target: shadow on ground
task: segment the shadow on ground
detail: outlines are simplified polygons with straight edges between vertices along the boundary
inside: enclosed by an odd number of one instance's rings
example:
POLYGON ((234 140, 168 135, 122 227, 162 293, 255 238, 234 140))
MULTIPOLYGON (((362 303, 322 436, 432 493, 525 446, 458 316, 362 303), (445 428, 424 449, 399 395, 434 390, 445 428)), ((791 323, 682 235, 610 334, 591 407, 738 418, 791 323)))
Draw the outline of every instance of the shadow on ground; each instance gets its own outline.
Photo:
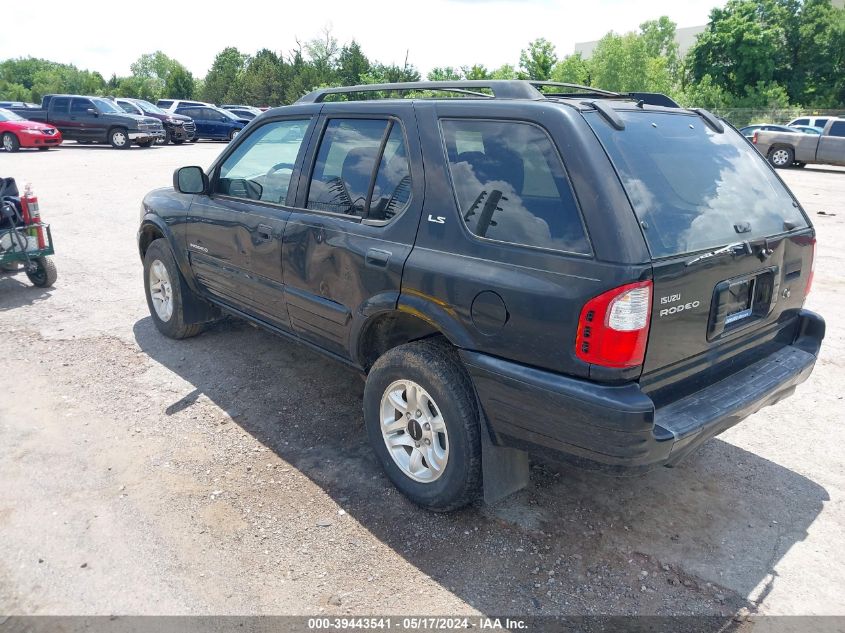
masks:
POLYGON ((300 346, 236 321, 225 321, 196 338, 184 341, 165 340, 155 329, 149 317, 134 324, 135 339, 144 352, 194 386, 196 390, 167 407, 169 415, 188 408, 202 393, 231 415, 239 425, 318 485, 366 528, 412 564, 482 613, 651 613, 676 615, 679 600, 689 614, 730 612, 744 605, 749 594, 764 595, 773 581, 775 565, 794 544, 802 540, 828 497, 824 489, 809 479, 724 441, 713 440, 676 469, 662 469, 634 478, 613 478, 554 464, 534 463, 530 488, 496 506, 477 506, 445 516, 428 513, 407 502, 387 481, 366 443, 361 411, 363 381, 359 375, 300 346))
POLYGON ((53 289, 36 287, 29 281, 22 269, 14 272, 0 271, 0 312, 9 310, 26 305, 30 305, 48 299, 53 289))

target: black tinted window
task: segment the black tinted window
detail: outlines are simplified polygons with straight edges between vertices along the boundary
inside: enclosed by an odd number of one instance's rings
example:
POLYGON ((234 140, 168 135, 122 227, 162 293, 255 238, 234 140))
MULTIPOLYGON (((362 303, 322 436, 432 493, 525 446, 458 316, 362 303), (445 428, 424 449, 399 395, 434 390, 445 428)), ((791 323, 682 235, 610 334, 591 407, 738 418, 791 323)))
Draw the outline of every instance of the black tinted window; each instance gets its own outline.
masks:
POLYGON ((822 128, 824 128, 827 124, 830 119, 828 118, 816 118, 814 126, 822 128))
POLYGON ((216 189, 220 193, 236 197, 281 204, 286 200, 295 163, 309 123, 309 120, 288 120, 269 123, 254 130, 223 163, 221 167, 216 189))
POLYGON ((173 100, 158 100, 157 103, 158 107, 163 108, 168 108, 173 104, 173 100))
POLYGON ((389 124, 388 120, 350 119, 351 120, 335 119, 329 121, 324 133, 314 167, 308 194, 307 208, 363 217, 365 213, 367 197, 382 140, 389 124))
POLYGON ((791 125, 809 125, 809 120, 808 118, 804 118, 802 119, 798 119, 794 121, 791 125))
POLYGON ((85 114, 89 108, 94 108, 93 104, 90 100, 84 99, 73 99, 71 103, 71 114, 85 114))
POLYGON ((829 132, 829 136, 845 137, 845 121, 838 121, 833 123, 829 132))
POLYGON ((501 241, 570 252, 589 253, 590 249, 573 193, 559 156, 550 138, 541 128, 527 123, 500 121, 443 120, 442 127, 452 180, 461 215, 469 230, 478 236, 501 241))
POLYGON ((389 220, 406 208, 409 202, 411 193, 411 183, 410 166, 401 127, 397 123, 392 123, 392 127, 381 158, 367 215, 368 218, 378 220, 389 220))
POLYGON ((70 103, 70 99, 66 97, 53 98, 51 103, 53 112, 56 114, 67 114, 69 110, 70 103))
POLYGON ((138 108, 132 104, 128 102, 119 101, 117 104, 121 109, 127 113, 134 114, 140 114, 138 108))
POLYGON ((753 240, 782 233, 792 228, 806 228, 806 221, 789 193, 765 163, 765 159, 729 127, 721 134, 712 130, 698 116, 662 113, 619 111, 626 129, 616 130, 595 112, 587 112, 585 116, 607 151, 620 177, 642 226, 652 255, 662 257, 718 247, 739 241, 753 240))

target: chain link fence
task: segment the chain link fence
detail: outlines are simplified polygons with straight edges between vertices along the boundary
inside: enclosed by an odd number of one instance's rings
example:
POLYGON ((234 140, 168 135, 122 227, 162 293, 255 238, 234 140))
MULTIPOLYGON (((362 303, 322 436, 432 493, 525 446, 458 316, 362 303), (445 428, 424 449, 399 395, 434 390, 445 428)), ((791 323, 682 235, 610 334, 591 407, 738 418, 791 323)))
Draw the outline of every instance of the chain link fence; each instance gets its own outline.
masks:
POLYGON ((727 109, 714 109, 714 112, 728 120, 733 125, 738 128, 755 123, 764 123, 785 124, 796 118, 809 116, 813 117, 828 116, 845 118, 845 110, 839 109, 775 108, 729 108, 727 109))

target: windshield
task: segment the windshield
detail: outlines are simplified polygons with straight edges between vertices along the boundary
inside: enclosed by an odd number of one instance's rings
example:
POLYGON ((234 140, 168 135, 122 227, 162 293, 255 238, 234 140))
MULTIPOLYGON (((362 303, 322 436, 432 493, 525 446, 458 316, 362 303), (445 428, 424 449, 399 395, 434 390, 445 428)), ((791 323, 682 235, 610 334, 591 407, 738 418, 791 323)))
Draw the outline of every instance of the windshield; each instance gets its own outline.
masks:
POLYGON ((714 131, 697 115, 667 113, 618 111, 627 127, 617 131, 595 112, 585 113, 585 117, 602 143, 617 171, 643 229, 652 257, 659 258, 713 248, 740 241, 752 241, 807 226, 807 222, 788 191, 773 173, 760 155, 738 134, 728 127, 721 134, 714 131))
POLYGON ((133 102, 144 112, 150 114, 156 114, 161 115, 168 114, 162 110, 162 109, 147 101, 142 100, 138 100, 133 102))
POLYGON ((0 108, 0 121, 22 121, 26 120, 24 118, 9 110, 0 108))
POLYGON ((91 100, 99 111, 105 113, 125 113, 117 104, 112 101, 107 99, 97 98, 91 98, 91 100))

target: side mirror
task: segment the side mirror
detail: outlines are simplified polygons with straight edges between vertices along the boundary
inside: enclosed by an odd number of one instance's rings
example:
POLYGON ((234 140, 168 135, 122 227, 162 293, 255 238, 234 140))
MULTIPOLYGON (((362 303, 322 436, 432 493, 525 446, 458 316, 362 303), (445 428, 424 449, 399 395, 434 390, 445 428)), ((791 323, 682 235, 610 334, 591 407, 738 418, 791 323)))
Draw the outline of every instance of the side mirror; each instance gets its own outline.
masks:
POLYGON ((89 108, 85 111, 89 114, 94 116, 98 116, 99 112, 94 108, 89 108))
POLYGON ((209 187, 209 181, 208 177, 204 172, 201 167, 195 166, 186 166, 175 170, 173 178, 173 185, 175 190, 181 193, 190 194, 203 194, 207 192, 209 187))

